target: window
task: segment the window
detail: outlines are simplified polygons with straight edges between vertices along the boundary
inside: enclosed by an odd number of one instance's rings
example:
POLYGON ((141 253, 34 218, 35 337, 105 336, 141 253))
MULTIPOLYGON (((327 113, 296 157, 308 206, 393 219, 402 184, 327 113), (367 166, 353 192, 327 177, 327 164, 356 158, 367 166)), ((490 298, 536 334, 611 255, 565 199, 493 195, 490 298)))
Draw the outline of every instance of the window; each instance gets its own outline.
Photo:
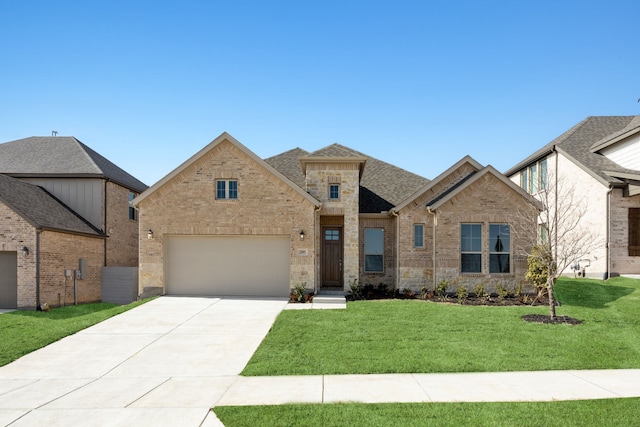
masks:
POLYGON ((216 180, 216 199, 232 199, 234 200, 238 198, 238 184, 237 180, 216 180))
POLYGON ((531 165, 527 168, 521 171, 520 178, 520 186, 531 194, 536 194, 538 191, 547 189, 548 183, 547 164, 547 160, 545 159, 531 165))
POLYGON ((539 242, 543 244, 548 244, 549 242, 549 230, 547 224, 540 224, 539 227, 539 242))
POLYGON ((528 179, 528 169, 525 169, 521 171, 520 187, 528 191, 528 184, 529 186, 528 179))
POLYGON ((329 199, 332 200, 336 200, 340 199, 340 185, 338 184, 331 184, 329 187, 329 199))
POLYGON ((365 228, 364 233, 365 270, 367 272, 384 272, 384 230, 379 228, 365 228))
POLYGON ((135 193, 129 192, 128 199, 129 203, 128 214, 130 220, 136 221, 137 219, 137 212, 132 202, 135 197, 135 193))
POLYGON ((548 186, 547 167, 547 160, 545 159, 541 161, 540 162, 540 174, 539 172, 540 180, 540 184, 539 186, 541 190, 546 190, 548 186))
POLYGON ((509 225, 503 224, 489 224, 489 252, 490 260, 489 273, 510 273, 510 229, 509 225))
POLYGON ((417 248, 423 248, 424 246, 424 224, 414 224, 414 247, 417 248))
POLYGON ((628 215, 628 256, 640 256, 640 208, 629 208, 628 215))
POLYGON ((461 224, 461 273, 478 273, 482 271, 482 224, 461 224))
POLYGON ((538 191, 538 175, 537 164, 533 164, 529 169, 529 190, 528 190, 530 194, 536 194, 538 191))

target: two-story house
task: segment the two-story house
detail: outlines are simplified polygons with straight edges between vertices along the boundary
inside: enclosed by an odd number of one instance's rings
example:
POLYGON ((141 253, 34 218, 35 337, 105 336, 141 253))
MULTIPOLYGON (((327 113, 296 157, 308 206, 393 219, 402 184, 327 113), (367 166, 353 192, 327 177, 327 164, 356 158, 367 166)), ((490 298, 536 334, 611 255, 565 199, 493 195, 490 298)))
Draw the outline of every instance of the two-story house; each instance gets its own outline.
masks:
POLYGON ((138 215, 130 202, 148 187, 74 137, 53 136, 49 137, 33 137, 7 142, 0 145, 0 308, 17 308, 37 307, 44 303, 54 306, 101 300, 101 267, 106 266, 123 266, 136 267, 138 263, 138 215))

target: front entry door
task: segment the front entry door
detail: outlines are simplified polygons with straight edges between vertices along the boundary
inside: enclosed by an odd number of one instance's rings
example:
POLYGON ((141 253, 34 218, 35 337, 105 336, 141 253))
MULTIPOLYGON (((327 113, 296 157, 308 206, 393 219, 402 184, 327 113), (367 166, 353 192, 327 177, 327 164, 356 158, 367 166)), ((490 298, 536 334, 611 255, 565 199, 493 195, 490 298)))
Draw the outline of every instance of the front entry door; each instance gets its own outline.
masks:
POLYGON ((342 264, 343 247, 342 236, 342 227, 323 227, 322 242, 322 287, 334 288, 338 288, 342 289, 343 285, 342 264))

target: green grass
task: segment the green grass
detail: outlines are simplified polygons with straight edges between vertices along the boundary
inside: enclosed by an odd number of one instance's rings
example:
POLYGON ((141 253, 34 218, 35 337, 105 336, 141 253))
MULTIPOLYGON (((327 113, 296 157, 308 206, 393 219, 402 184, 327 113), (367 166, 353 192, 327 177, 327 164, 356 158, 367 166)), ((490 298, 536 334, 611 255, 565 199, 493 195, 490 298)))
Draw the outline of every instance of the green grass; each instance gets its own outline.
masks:
POLYGON ((548 312, 548 307, 514 306, 510 307, 464 306, 432 303, 413 300, 362 301, 348 303, 348 310, 321 310, 283 311, 267 336, 244 370, 242 375, 285 375, 462 372, 580 369, 640 368, 640 280, 618 278, 607 281, 562 278, 556 286, 556 296, 562 303, 556 313, 583 320, 581 325, 549 325, 524 322, 521 315, 548 312))
POLYGON ((353 427, 364 426, 480 426, 542 427, 555 426, 637 426, 640 409, 640 398, 578 401, 503 403, 436 403, 414 404, 334 404, 224 407, 217 407, 213 410, 226 427, 257 426, 297 426, 314 427, 349 426, 353 427))
POLYGON ((139 305, 150 300, 145 300, 126 305, 118 305, 110 303, 98 303, 69 306, 53 309, 49 312, 35 311, 16 311, 0 315, 0 366, 6 365, 22 356, 58 340, 139 305))

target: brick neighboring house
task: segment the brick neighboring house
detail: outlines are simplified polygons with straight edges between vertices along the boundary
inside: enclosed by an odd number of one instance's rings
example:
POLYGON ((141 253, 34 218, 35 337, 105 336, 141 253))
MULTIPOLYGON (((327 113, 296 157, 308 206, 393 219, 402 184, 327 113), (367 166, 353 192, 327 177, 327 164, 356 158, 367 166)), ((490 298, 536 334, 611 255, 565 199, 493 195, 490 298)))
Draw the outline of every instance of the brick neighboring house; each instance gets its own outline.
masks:
POLYGON ((144 184, 75 138, 61 137, 32 137, 0 144, 0 209, 2 213, 0 225, 0 308, 32 308, 44 303, 55 306, 68 304, 101 300, 101 267, 106 266, 136 267, 138 262, 138 234, 137 213, 129 202, 148 187, 144 184), (84 270, 84 275, 76 280, 77 294, 73 292, 73 277, 68 277, 69 271, 84 270))
POLYGON ((490 166, 484 167, 467 156, 432 181, 338 144, 311 153, 298 148, 264 160, 224 132, 217 138, 135 199, 134 204, 140 211, 140 294, 150 294, 287 296, 294 285, 302 284, 315 292, 331 290, 347 291, 351 282, 385 284, 390 288, 431 288, 440 280, 457 281, 470 287, 482 281, 490 290, 500 283, 511 288, 524 283, 526 261, 519 251, 535 240, 538 205, 534 198, 490 166), (525 233, 510 232, 514 226, 525 233))
MULTIPOLYGON (((509 178, 534 195, 551 179, 555 188, 566 186, 575 190, 574 200, 588 205, 587 213, 580 221, 579 227, 593 231, 599 236, 600 245, 585 256, 582 265, 590 264, 585 271, 587 277, 607 278, 624 274, 640 274, 640 116, 594 116, 585 119, 505 172, 509 178)), ((564 274, 575 274, 570 270, 565 270, 564 274)))

